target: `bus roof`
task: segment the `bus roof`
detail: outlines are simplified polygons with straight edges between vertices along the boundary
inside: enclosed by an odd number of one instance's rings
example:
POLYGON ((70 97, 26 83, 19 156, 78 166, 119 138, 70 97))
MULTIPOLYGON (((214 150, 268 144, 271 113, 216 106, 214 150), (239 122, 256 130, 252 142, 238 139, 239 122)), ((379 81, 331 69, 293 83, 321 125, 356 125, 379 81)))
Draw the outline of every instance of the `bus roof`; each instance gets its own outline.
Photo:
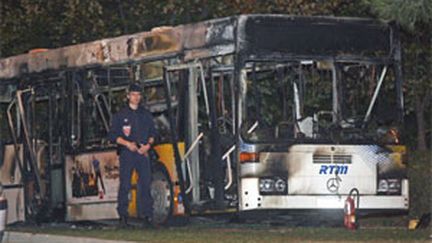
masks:
POLYGON ((186 60, 223 55, 236 52, 251 56, 257 56, 269 53, 274 55, 309 56, 323 55, 328 56, 358 56, 367 55, 371 52, 381 51, 384 57, 388 57, 392 49, 392 33, 389 25, 371 19, 324 17, 306 17, 283 15, 242 15, 170 27, 158 27, 148 31, 53 49, 42 50, 0 59, 0 79, 9 79, 18 77, 22 75, 50 70, 81 68, 96 66, 106 66, 145 60, 152 60, 182 54, 186 60))

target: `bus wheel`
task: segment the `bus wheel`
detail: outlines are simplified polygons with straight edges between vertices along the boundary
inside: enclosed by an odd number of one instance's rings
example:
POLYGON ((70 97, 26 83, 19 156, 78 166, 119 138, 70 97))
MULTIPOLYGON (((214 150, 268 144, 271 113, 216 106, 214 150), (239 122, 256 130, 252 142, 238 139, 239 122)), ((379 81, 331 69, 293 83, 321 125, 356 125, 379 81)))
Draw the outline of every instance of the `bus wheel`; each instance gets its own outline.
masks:
POLYGON ((168 222, 172 215, 173 209, 173 189, 171 181, 169 176, 164 166, 162 165, 158 165, 153 168, 151 189, 151 193, 153 200, 153 219, 156 224, 164 224, 168 222))

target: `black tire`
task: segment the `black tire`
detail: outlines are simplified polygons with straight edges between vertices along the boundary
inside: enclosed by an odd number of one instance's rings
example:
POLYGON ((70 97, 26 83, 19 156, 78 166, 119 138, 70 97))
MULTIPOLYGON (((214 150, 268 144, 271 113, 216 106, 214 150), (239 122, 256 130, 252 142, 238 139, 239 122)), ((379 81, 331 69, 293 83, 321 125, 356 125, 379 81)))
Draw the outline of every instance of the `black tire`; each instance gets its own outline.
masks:
POLYGON ((167 224, 172 217, 173 209, 173 188, 171 180, 167 171, 163 164, 159 163, 155 163, 152 169, 152 174, 151 193, 153 200, 153 219, 155 223, 160 225, 167 224))

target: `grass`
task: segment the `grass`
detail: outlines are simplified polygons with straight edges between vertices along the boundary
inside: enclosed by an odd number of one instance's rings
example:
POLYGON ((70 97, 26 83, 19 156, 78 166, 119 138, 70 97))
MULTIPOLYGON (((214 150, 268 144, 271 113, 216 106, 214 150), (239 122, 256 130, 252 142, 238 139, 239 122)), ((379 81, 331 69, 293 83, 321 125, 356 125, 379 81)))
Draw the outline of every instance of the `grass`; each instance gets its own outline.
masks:
POLYGON ((11 228, 8 230, 26 232, 74 236, 77 237, 91 237, 103 239, 135 241, 140 242, 241 242, 277 242, 300 241, 374 241, 378 242, 389 241, 428 241, 432 232, 428 229, 410 231, 405 228, 385 227, 361 228, 355 231, 350 231, 343 228, 325 227, 298 227, 276 226, 265 224, 206 223, 200 222, 181 227, 170 227, 155 229, 143 229, 139 228, 123 229, 118 229, 112 226, 106 227, 76 227, 72 228, 67 226, 20 227, 11 228))

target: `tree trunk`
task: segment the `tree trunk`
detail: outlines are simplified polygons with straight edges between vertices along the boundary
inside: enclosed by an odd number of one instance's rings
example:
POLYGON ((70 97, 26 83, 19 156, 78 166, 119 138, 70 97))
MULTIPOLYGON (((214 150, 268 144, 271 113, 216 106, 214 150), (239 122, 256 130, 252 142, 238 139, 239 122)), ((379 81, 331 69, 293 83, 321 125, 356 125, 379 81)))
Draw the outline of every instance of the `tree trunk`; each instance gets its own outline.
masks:
POLYGON ((419 96, 415 96, 415 104, 417 127, 417 150, 421 151, 425 151, 427 150, 426 141, 426 135, 425 137, 426 131, 425 123, 424 110, 424 104, 419 96))

